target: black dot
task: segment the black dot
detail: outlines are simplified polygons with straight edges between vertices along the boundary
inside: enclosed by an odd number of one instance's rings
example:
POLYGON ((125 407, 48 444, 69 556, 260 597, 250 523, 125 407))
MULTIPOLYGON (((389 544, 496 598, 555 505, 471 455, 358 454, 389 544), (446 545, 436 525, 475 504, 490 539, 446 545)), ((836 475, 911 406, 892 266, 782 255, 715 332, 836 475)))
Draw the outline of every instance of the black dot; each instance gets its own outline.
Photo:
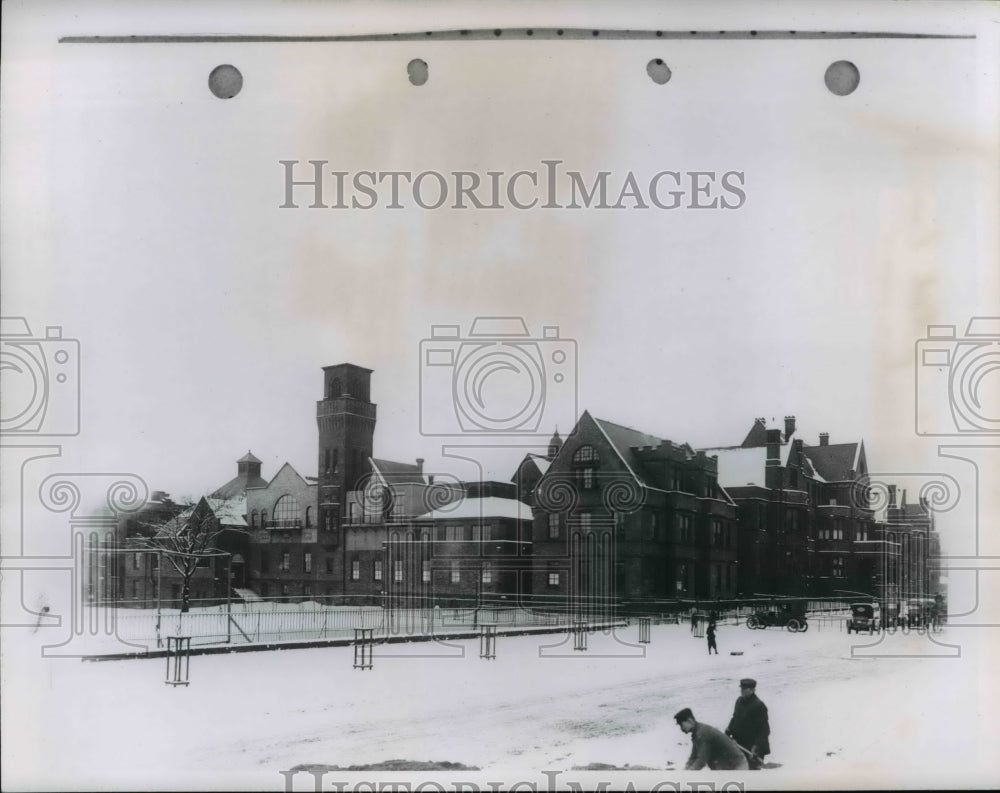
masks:
POLYGON ((533 30, 529 29, 525 32, 528 36, 532 36, 533 34, 533 30))
POLYGON ((592 36, 596 37, 600 35, 600 32, 597 30, 592 31, 592 36))
POLYGON ((833 63, 828 67, 824 76, 826 87, 834 94, 838 96, 847 96, 856 90, 860 82, 860 72, 854 63, 844 60, 833 63))
POLYGON ((671 71, 661 58, 657 58, 650 61, 647 65, 646 69, 649 76, 656 84, 661 85, 666 84, 671 78, 671 71))
POLYGON ((565 33, 564 32, 562 29, 558 29, 557 31, 557 35, 561 36, 565 33))
POLYGON ((656 31, 656 35, 657 37, 661 37, 663 36, 663 32, 661 31, 656 31))
POLYGON ((751 30, 750 32, 751 36, 755 36, 757 35, 757 31, 755 30, 751 30))
POLYGON ((227 64, 216 66, 211 72, 208 81, 211 92, 218 98, 227 99, 234 97, 241 91, 243 84, 243 78, 241 72, 234 66, 227 64))
POLYGON ((429 71, 427 63, 421 59, 412 59, 407 66, 408 80, 415 86, 422 86, 428 81, 429 71))
POLYGON ((459 35, 464 35, 462 36, 468 35, 468 30, 461 30, 459 35))
POLYGON ((494 31, 494 35, 499 37, 502 33, 501 29, 495 29, 494 31))

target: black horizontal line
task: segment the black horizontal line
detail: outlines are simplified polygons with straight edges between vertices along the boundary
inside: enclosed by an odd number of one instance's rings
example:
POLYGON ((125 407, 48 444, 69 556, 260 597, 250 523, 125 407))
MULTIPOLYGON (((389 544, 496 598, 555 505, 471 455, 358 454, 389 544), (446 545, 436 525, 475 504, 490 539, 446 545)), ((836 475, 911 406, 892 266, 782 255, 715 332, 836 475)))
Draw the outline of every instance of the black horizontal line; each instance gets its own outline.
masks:
POLYGON ((575 28, 496 28, 492 29, 467 29, 345 35, 220 35, 216 34, 172 35, 116 35, 64 36, 59 38, 59 43, 78 44, 150 44, 173 43, 331 43, 446 40, 606 40, 711 39, 715 40, 878 39, 976 39, 974 34, 906 33, 857 31, 737 30, 635 30, 575 28))

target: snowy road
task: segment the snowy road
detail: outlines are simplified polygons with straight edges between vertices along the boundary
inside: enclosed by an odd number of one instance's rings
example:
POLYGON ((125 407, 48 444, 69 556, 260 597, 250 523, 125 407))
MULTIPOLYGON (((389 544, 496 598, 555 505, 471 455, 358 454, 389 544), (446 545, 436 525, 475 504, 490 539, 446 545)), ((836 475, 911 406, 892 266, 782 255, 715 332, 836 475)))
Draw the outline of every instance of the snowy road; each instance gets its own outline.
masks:
MULTIPOLYGON (((4 735, 5 774, 9 787, 65 787, 282 787, 280 772, 301 765, 359 765, 396 759, 458 762, 506 779, 531 773, 544 790, 540 770, 581 768, 595 763, 651 767, 663 780, 693 777, 682 769, 691 745, 671 719, 678 709, 691 706, 699 720, 725 728, 743 676, 754 677, 771 714, 773 769, 751 774, 746 783, 789 786, 959 785, 965 780, 1000 777, 994 750, 999 735, 993 708, 981 706, 987 654, 980 639, 990 634, 949 631, 935 639, 960 644, 959 658, 852 658, 852 646, 870 642, 829 627, 800 634, 723 625, 719 631, 720 655, 707 656, 704 640, 693 639, 685 626, 653 626, 651 645, 637 645, 637 628, 620 629, 615 635, 591 634, 587 653, 575 652, 565 636, 499 638, 496 661, 479 659, 477 642, 377 646, 373 671, 352 670, 352 648, 325 648, 193 657, 190 688, 166 687, 164 660, 89 662, 38 659, 26 645, 5 659, 6 690, 23 694, 4 703, 6 723, 20 726, 4 735), (941 714, 968 725, 968 732, 946 727, 941 714)), ((878 648, 896 655, 952 651, 917 635, 888 637, 878 648)))

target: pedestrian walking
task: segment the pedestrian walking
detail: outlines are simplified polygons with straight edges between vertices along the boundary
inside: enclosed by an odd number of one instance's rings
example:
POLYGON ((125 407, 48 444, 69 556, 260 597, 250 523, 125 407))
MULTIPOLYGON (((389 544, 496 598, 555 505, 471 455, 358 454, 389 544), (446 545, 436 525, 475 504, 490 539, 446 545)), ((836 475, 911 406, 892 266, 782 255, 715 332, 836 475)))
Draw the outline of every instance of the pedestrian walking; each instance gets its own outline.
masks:
POLYGON ((740 680, 740 694, 735 704, 733 716, 725 733, 750 753, 749 764, 750 769, 758 769, 762 766, 765 756, 770 753, 769 738, 770 732, 767 707, 756 695, 756 681, 749 678, 740 680))
POLYGON ((716 623, 714 620, 710 620, 707 627, 706 633, 709 655, 714 650, 716 655, 718 652, 716 641, 716 623))
POLYGON ((684 708, 673 717, 682 731, 692 736, 692 752, 686 764, 686 770, 699 770, 707 767, 713 770, 748 770, 747 759, 742 751, 732 740, 716 728, 697 722, 690 708, 684 708))
POLYGON ((696 610, 692 607, 691 612, 690 620, 691 632, 692 635, 696 635, 697 631, 698 616, 696 610))

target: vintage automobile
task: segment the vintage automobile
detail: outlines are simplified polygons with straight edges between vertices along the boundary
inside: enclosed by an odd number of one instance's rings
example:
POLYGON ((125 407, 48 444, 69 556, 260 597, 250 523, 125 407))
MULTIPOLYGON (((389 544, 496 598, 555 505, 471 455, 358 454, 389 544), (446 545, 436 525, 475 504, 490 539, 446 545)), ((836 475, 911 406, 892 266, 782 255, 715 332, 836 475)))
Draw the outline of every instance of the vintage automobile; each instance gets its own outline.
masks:
POLYGON ((868 603, 854 603, 850 605, 851 615, 846 624, 848 633, 854 632, 859 633, 863 631, 873 635, 878 627, 878 621, 876 617, 874 604, 868 603))
POLYGON ((768 607, 757 611, 746 619, 746 626, 751 629, 762 629, 774 626, 784 627, 791 632, 803 632, 809 629, 806 617, 806 601, 787 601, 778 603, 773 603, 768 607))

